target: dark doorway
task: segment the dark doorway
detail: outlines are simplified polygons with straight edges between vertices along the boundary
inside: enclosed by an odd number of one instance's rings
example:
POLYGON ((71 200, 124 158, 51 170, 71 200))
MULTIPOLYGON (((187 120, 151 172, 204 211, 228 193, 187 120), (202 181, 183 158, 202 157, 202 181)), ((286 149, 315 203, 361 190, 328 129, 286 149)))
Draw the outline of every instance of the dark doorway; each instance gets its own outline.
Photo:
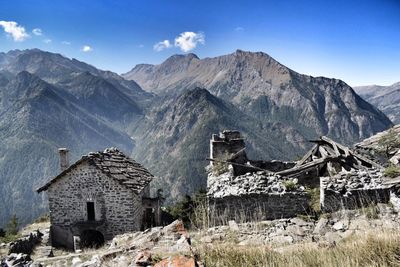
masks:
POLYGON ((81 234, 80 239, 80 243, 82 248, 97 248, 101 247, 104 243, 104 237, 102 233, 98 231, 94 230, 86 230, 81 234))
POLYGON ((95 211, 94 202, 87 202, 87 217, 88 221, 94 221, 95 219, 95 211))
POLYGON ((154 212, 152 208, 146 208, 144 211, 143 221, 142 230, 153 227, 155 224, 155 219, 154 212))

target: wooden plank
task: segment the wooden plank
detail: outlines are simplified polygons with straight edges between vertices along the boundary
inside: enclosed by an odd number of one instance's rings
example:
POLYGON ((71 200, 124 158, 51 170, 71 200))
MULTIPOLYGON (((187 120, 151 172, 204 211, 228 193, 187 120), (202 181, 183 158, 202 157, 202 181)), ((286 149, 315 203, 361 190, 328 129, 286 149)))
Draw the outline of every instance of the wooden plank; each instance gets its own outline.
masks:
POLYGON ((317 144, 315 145, 305 154, 301 160, 297 162, 295 166, 299 166, 304 164, 306 160, 312 156, 315 152, 316 151, 318 150, 318 146, 317 144))
POLYGON ((328 146, 324 146, 324 148, 328 153, 330 156, 335 158, 340 156, 340 154, 337 154, 334 150, 334 149, 328 146))
POLYGON ((327 162, 332 159, 332 158, 328 156, 328 157, 315 160, 311 162, 304 164, 300 166, 296 166, 290 169, 277 172, 276 173, 276 174, 284 176, 287 176, 296 173, 300 173, 308 170, 314 168, 319 165, 327 162))
POLYGON ((350 156, 350 152, 349 148, 340 144, 325 136, 321 136, 321 139, 325 141, 326 142, 327 142, 333 146, 335 145, 339 148, 344 151, 346 157, 350 156))
POLYGON ((329 156, 329 154, 326 149, 322 146, 319 146, 319 151, 323 159, 324 158, 325 158, 329 156))
POLYGON ((266 169, 264 169, 251 165, 240 164, 238 163, 227 161, 218 160, 207 158, 206 159, 206 160, 220 163, 236 165, 236 166, 240 166, 249 168, 257 170, 264 171, 270 173, 272 172, 266 169))
POLYGON ((353 156, 367 163, 368 163, 373 166, 380 169, 383 169, 383 166, 377 163, 362 156, 353 152, 354 153, 353 156))
POLYGON ((333 148, 335 152, 338 157, 340 156, 340 153, 336 143, 337 142, 333 143, 333 148))
POLYGON ((347 157, 351 155, 375 167, 379 168, 383 168, 381 165, 360 155, 349 149, 349 148, 339 144, 327 137, 323 136, 322 135, 321 139, 332 144, 336 144, 338 148, 342 149, 345 153, 346 158, 347 157))

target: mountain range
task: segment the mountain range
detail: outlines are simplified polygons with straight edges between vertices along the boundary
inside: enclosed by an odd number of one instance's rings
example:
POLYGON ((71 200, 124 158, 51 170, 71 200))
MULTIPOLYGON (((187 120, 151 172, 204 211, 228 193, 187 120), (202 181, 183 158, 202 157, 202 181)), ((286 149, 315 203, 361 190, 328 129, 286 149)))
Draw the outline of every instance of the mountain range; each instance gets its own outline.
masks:
POLYGON ((302 75, 284 66, 265 53, 238 51, 228 55, 212 58, 199 59, 195 54, 175 55, 158 65, 140 64, 124 75, 98 69, 83 62, 36 49, 16 50, 0 54, 0 200, 6 208, 0 209, 0 228, 14 212, 24 224, 47 211, 45 194, 37 195, 33 190, 58 173, 58 161, 57 148, 66 146, 71 152, 71 162, 90 151, 102 150, 106 147, 116 146, 141 163, 157 176, 153 188, 163 188, 169 202, 205 187, 206 179, 205 169, 210 135, 225 129, 236 129, 241 131, 245 137, 249 156, 255 159, 297 159, 309 146, 308 140, 320 135, 327 135, 342 143, 351 144, 390 127, 392 123, 382 112, 358 96, 349 85, 340 80, 302 75))
POLYGON ((377 107, 381 110, 396 124, 400 124, 400 82, 399 82, 389 86, 381 86, 375 85, 354 87, 357 93, 369 102, 377 107))

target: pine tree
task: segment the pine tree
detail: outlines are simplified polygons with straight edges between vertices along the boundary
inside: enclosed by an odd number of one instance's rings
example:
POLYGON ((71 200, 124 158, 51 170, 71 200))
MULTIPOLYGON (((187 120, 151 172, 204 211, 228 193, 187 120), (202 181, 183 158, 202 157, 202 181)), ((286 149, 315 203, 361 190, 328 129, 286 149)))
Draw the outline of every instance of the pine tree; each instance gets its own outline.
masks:
POLYGON ((18 232, 18 219, 16 215, 14 214, 11 218, 6 227, 6 233, 9 235, 16 235, 18 232))
POLYGON ((387 132, 387 133, 380 138, 378 142, 379 148, 380 151, 385 154, 385 155, 388 159, 392 156, 394 155, 391 155, 397 151, 395 150, 400 148, 400 137, 398 133, 392 128, 387 132))

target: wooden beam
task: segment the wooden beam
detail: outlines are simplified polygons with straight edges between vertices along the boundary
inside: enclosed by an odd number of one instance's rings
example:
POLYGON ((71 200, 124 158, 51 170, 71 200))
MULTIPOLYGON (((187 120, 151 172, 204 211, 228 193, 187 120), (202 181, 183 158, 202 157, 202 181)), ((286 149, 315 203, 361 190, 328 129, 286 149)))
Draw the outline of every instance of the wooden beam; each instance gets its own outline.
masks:
POLYGON ((315 160, 311 162, 307 163, 304 164, 300 166, 296 166, 290 169, 277 172, 275 173, 282 176, 289 176, 293 174, 299 173, 299 174, 303 172, 316 167, 327 162, 332 159, 332 158, 328 156, 328 157, 315 160))
POLYGON ((321 139, 332 144, 336 144, 338 148, 342 149, 345 153, 346 158, 347 157, 351 155, 373 166, 382 169, 380 168, 384 168, 381 165, 358 154, 351 150, 349 148, 337 143, 329 138, 324 136, 322 136, 321 139))
POLYGON ((295 166, 299 166, 304 164, 307 159, 311 157, 314 153, 314 152, 318 150, 318 146, 317 144, 315 145, 305 154, 301 160, 297 162, 295 166))
POLYGON ((319 151, 323 159, 324 158, 325 158, 329 156, 329 154, 326 149, 322 146, 319 146, 319 151))
POLYGON ((264 169, 251 165, 240 164, 238 163, 227 161, 218 160, 207 158, 206 159, 206 160, 220 163, 236 165, 236 166, 240 166, 249 168, 262 171, 266 171, 266 172, 270 173, 272 172, 266 169, 264 169))

